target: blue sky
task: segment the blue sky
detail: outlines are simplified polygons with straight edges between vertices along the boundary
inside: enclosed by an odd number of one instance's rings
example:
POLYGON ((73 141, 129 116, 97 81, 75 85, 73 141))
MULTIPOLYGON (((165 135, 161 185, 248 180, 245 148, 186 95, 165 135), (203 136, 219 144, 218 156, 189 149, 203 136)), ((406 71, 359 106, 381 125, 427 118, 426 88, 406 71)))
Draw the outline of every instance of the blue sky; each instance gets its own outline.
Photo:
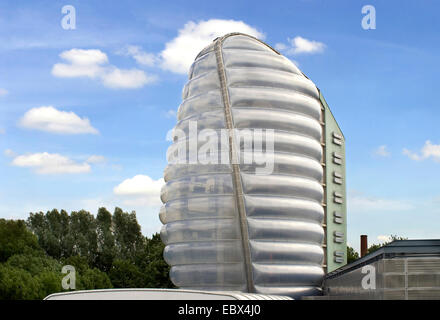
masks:
POLYGON ((0 6, 0 176, 0 218, 26 218, 30 211, 57 209, 77 210, 84 208, 94 213, 103 205, 111 209, 118 205, 125 210, 136 210, 145 235, 159 230, 158 210, 160 203, 158 192, 166 162, 165 156, 169 143, 165 137, 176 121, 175 115, 187 77, 184 71, 190 60, 185 56, 210 43, 211 38, 236 28, 253 33, 272 45, 281 48, 322 91, 346 137, 347 143, 348 242, 357 249, 360 234, 368 234, 371 242, 380 242, 386 235, 395 234, 412 238, 440 238, 440 150, 438 84, 440 41, 439 3, 432 1, 278 1, 268 6, 261 2, 223 1, 221 6, 211 1, 127 1, 110 4, 104 1, 1 1, 0 6), (376 12, 376 30, 365 30, 361 27, 362 7, 367 4, 374 5, 376 12), (71 4, 76 10, 76 29, 63 30, 61 7, 71 4))

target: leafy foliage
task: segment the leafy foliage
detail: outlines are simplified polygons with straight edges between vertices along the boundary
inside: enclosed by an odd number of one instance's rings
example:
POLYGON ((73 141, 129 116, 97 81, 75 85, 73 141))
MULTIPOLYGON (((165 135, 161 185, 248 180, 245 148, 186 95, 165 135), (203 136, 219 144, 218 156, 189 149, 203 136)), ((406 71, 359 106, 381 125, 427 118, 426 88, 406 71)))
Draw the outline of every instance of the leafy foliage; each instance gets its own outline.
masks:
MULTIPOLYGON (((369 246, 367 250, 367 254, 371 253, 392 242, 398 240, 406 240, 409 238, 405 238, 400 236, 394 235, 390 235, 390 240, 380 244, 373 244, 369 246)), ((347 263, 351 263, 360 258, 360 257, 359 253, 355 251, 352 247, 347 246, 347 263)))
POLYGON ((409 238, 405 238, 400 236, 395 235, 391 235, 390 238, 390 240, 380 244, 374 244, 369 247, 367 251, 368 254, 373 252, 390 243, 394 241, 401 240, 406 240, 409 238))
POLYGON ((41 212, 31 213, 26 221, 0 219, 0 299, 41 299, 52 293, 63 291, 61 283, 64 276, 61 272, 62 266, 67 265, 74 266, 76 271, 76 290, 111 288, 137 288, 141 287, 168 288, 174 287, 169 278, 169 267, 163 259, 164 244, 161 242, 159 234, 155 234, 151 239, 143 236, 135 212, 128 213, 117 207, 112 215, 106 208, 99 208, 96 218, 86 210, 74 211, 69 215, 66 211, 54 209, 45 213, 41 212))
POLYGON ((348 264, 355 261, 355 260, 359 259, 359 255, 358 252, 355 251, 353 247, 347 246, 347 262, 348 264))

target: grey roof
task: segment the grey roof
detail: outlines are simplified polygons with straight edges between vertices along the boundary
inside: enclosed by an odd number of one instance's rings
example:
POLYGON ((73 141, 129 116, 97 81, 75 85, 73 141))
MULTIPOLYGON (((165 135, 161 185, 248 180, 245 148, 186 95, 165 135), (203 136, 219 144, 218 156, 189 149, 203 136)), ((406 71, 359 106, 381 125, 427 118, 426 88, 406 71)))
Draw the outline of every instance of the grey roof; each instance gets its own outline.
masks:
POLYGON ((440 254, 440 239, 429 239, 425 240, 396 240, 365 256, 353 262, 335 270, 327 274, 325 278, 332 278, 340 274, 345 273, 385 257, 390 257, 400 255, 425 254, 440 254))

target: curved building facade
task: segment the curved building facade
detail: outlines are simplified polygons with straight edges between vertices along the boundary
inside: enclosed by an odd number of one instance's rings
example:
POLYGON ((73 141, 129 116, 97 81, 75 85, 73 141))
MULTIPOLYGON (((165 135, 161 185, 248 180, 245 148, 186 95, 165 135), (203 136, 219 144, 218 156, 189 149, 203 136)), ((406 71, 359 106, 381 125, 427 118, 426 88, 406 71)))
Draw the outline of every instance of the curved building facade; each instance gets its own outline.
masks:
POLYGON ((174 141, 167 153, 169 164, 164 172, 165 185, 160 196, 164 204, 159 214, 163 225, 161 237, 165 245, 164 258, 171 267, 170 276, 173 283, 180 288, 207 290, 226 290, 294 296, 319 294, 328 260, 326 224, 325 165, 324 110, 319 90, 292 62, 267 45, 250 36, 236 33, 220 37, 199 53, 189 72, 189 80, 183 91, 183 101, 178 110, 178 121, 174 133, 174 141))

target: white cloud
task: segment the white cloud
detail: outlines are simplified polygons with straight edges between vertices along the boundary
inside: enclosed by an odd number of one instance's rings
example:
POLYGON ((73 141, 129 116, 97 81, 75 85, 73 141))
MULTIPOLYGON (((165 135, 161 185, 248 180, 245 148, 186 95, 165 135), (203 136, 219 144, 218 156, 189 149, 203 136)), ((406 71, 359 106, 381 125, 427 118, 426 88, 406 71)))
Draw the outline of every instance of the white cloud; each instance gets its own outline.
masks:
POLYGON ((156 81, 156 77, 147 75, 144 71, 136 69, 129 69, 125 70, 116 68, 113 68, 113 70, 103 74, 101 78, 104 85, 111 88, 119 88, 123 89, 140 88, 147 84, 151 83, 156 81))
POLYGON ((118 53, 126 56, 130 56, 134 58, 137 63, 141 65, 151 67, 157 64, 158 62, 158 58, 155 54, 151 53, 145 52, 138 46, 128 46, 124 49, 119 51, 118 53))
POLYGON ((8 91, 6 89, 2 88, 0 88, 0 96, 4 96, 8 94, 8 91))
POLYGON ((424 160, 430 158, 437 162, 440 162, 440 144, 438 145, 432 144, 430 140, 427 140, 421 150, 420 154, 411 151, 407 149, 403 149, 403 154, 408 156, 409 158, 413 160, 418 161, 424 160))
POLYGON ((6 149, 5 151, 4 149, 4 155, 8 157, 14 157, 16 155, 14 151, 10 149, 6 149))
POLYGON ((407 201, 402 200, 386 199, 368 196, 363 195, 363 194, 351 191, 348 198, 348 211, 355 213, 373 213, 404 211, 415 209, 413 205, 407 201))
POLYGON ((102 65, 107 64, 108 60, 107 55, 101 51, 96 49, 87 50, 79 49, 70 49, 72 50, 65 51, 60 54, 60 57, 70 63, 69 64, 59 63, 55 64, 52 70, 52 74, 57 77, 87 77, 94 78, 101 74, 104 71, 102 65))
POLYGON ((389 242, 391 241, 391 236, 382 235, 378 235, 380 236, 377 236, 377 238, 380 243, 389 242))
POLYGON ((97 49, 84 50, 82 49, 70 49, 72 50, 65 51, 60 54, 60 57, 69 62, 76 65, 97 65, 104 64, 108 62, 108 58, 106 54, 101 51, 97 49))
POLYGON ((84 50, 82 49, 71 49, 60 54, 60 57, 68 63, 58 63, 53 66, 52 70, 52 74, 57 77, 71 78, 78 77, 86 77, 94 79, 98 79, 106 86, 115 89, 134 89, 142 87, 147 84, 154 82, 156 77, 146 74, 144 71, 136 69, 120 69, 110 64, 106 54, 97 49, 84 50))
POLYGON ((98 130, 91 126, 89 119, 85 118, 81 118, 73 112, 62 111, 58 110, 52 106, 41 106, 43 107, 33 108, 26 112, 19 122, 19 125, 25 128, 40 130, 53 133, 64 134, 97 134, 98 130))
POLYGON ((216 38, 232 32, 242 32, 264 40, 264 36, 261 32, 241 21, 231 20, 211 19, 206 21, 195 22, 191 21, 185 24, 183 28, 178 31, 178 36, 166 44, 165 48, 159 55, 162 61, 161 65, 163 69, 177 73, 186 74, 195 58, 199 52, 216 38))
POLYGON ((37 174, 60 174, 67 173, 69 174, 86 173, 91 171, 91 168, 89 164, 85 162, 83 163, 78 163, 66 157, 59 154, 52 154, 45 152, 41 153, 38 153, 22 155, 15 157, 12 162, 12 165, 20 167, 26 167, 33 168, 37 174))
POLYGON ((113 189, 114 195, 120 196, 124 198, 123 202, 127 205, 148 206, 161 206, 160 193, 161 189, 164 184, 164 180, 162 179, 154 180, 146 175, 137 175, 132 178, 127 179, 122 182, 113 189))
POLYGON ((175 118, 177 116, 177 112, 176 111, 171 109, 172 110, 167 110, 169 111, 165 112, 165 117, 168 118, 175 118))
POLYGON ((104 156, 98 155, 93 155, 89 157, 88 158, 86 161, 88 163, 94 164, 98 163, 102 163, 106 162, 106 158, 104 156))
POLYGON ((387 146, 386 145, 382 145, 378 147, 374 152, 374 154, 382 157, 388 157, 392 154, 387 150, 387 146))
POLYGON ((275 46, 276 49, 283 52, 288 55, 303 54, 310 54, 319 53, 323 52, 326 47, 324 43, 312 40, 309 40, 300 36, 298 36, 292 39, 288 38, 288 44, 281 43, 277 43, 275 46))

